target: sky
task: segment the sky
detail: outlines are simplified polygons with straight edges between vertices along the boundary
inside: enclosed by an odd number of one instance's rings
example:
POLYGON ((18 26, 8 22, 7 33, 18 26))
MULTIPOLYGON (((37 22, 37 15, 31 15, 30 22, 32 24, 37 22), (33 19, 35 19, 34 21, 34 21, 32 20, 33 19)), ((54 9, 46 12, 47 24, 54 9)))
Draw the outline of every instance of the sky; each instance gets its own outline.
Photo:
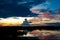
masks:
POLYGON ((37 5, 30 8, 30 11, 35 14, 42 14, 44 12, 49 11, 52 16, 56 15, 55 14, 56 10, 60 9, 60 0, 45 0, 47 1, 43 2, 42 3, 37 5), (39 10, 44 9, 41 11, 39 10), (34 12, 34 10, 35 10, 35 11, 34 12), (37 10, 39 11, 36 11, 37 10))
POLYGON ((60 9, 60 0, 48 0, 42 3, 32 7, 32 8, 39 9, 43 9, 41 8, 52 10, 60 9))
POLYGON ((0 0, 0 17, 9 17, 18 16, 25 17, 32 16, 36 16, 38 15, 33 13, 29 10, 33 8, 35 9, 39 9, 44 8, 42 9, 47 8, 50 10, 60 9, 60 0, 28 0, 30 1, 26 0, 0 0))
POLYGON ((50 4, 46 7, 50 8, 50 10, 53 10, 60 9, 60 0, 49 0, 50 4))
MULTIPOLYGON (((44 9, 53 10, 60 9, 60 0, 28 0, 30 1, 26 0, 14 0, 8 1, 10 0, 3 0, 5 1, 1 0, 0 1, 0 17, 4 17, 2 18, 7 17, 28 17, 28 16, 32 17, 33 15, 33 17, 38 15, 31 12, 33 11, 30 11, 30 9, 44 9)), ((12 21, 10 22, 10 18, 9 21, 10 24, 12 21)), ((17 22, 20 21, 19 19, 17 22)), ((5 20, 4 22, 6 22, 5 20)), ((52 12, 52 14, 53 14, 53 13, 52 12)), ((23 19, 22 18, 22 20, 23 20, 23 19)), ((14 20, 13 21, 14 23, 14 20)), ((15 21, 16 21, 16 20, 15 19, 15 21)))

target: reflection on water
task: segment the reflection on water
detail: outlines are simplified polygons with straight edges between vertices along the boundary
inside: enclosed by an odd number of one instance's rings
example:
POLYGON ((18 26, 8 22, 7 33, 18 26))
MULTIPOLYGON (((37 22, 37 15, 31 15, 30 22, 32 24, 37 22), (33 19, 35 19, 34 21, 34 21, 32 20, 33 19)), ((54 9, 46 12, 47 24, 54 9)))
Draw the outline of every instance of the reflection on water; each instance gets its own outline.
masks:
POLYGON ((39 29, 27 32, 27 34, 24 34, 21 36, 18 35, 18 37, 37 37, 42 40, 60 40, 60 31, 54 30, 37 30, 39 29))

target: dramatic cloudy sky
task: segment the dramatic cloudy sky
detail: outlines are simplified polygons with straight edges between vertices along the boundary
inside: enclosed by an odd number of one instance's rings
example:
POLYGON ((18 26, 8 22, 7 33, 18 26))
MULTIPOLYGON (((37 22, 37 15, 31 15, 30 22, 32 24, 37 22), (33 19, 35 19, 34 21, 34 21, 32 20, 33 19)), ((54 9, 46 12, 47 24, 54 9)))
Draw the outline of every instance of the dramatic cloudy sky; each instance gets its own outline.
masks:
POLYGON ((60 0, 45 0, 47 1, 43 2, 42 3, 35 6, 32 6, 32 8, 30 8, 30 10, 32 13, 39 14, 43 13, 43 11, 46 12, 46 11, 50 11, 53 16, 55 14, 55 10, 56 10, 60 9, 60 0), (42 11, 40 10, 43 9, 42 11), (34 12, 34 10, 35 10, 35 11, 34 12))
POLYGON ((60 0, 0 0, 0 17, 5 17, 18 16, 26 17, 29 16, 37 16, 37 14, 32 13, 29 9, 33 8, 37 9, 44 8, 49 8, 47 9, 52 10, 59 9, 60 7, 60 0))
POLYGON ((60 0, 46 0, 46 1, 42 3, 35 6, 33 7, 37 9, 46 8, 44 9, 49 8, 51 10, 59 9, 60 7, 60 0))
POLYGON ((46 9, 53 10, 60 9, 60 0, 46 0, 46 1, 42 3, 32 7, 34 9, 46 9))

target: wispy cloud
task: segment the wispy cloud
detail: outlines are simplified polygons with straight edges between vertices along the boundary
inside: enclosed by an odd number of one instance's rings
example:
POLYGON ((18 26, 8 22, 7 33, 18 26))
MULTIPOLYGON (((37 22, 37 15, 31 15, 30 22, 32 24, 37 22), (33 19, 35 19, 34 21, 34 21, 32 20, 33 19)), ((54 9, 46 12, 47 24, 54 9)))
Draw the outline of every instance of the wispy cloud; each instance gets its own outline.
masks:
POLYGON ((49 5, 50 4, 52 4, 48 1, 44 2, 49 5))
POLYGON ((17 4, 19 5, 27 3, 26 1, 22 2, 18 2, 17 4))

